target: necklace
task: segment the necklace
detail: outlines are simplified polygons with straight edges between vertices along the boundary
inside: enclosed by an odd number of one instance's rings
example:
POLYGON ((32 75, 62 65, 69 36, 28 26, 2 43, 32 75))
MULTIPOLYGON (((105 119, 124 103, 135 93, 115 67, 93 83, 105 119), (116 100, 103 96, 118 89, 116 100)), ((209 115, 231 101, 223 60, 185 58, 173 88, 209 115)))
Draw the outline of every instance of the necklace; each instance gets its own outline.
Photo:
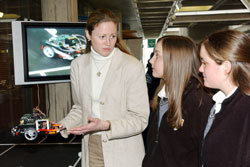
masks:
POLYGON ((108 62, 107 60, 102 67, 101 65, 101 69, 100 67, 99 69, 96 63, 95 60, 91 59, 93 60, 95 65, 98 72, 95 74, 99 77, 100 77, 102 73, 101 72, 101 71, 105 66, 108 62))

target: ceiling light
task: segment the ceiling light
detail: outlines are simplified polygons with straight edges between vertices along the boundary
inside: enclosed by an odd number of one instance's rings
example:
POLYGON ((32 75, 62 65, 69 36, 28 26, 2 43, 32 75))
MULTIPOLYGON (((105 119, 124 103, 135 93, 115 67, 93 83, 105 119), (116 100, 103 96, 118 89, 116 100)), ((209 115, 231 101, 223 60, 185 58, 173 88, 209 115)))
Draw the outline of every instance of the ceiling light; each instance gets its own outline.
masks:
POLYGON ((165 31, 170 32, 179 32, 180 30, 180 28, 169 28, 165 31))
POLYGON ((205 11, 209 10, 214 6, 211 5, 207 5, 209 6, 188 6, 182 7, 177 11, 180 12, 195 11, 205 11))
POLYGON ((2 18, 4 14, 3 12, 0 12, 0 18, 2 18))
POLYGON ((198 15, 206 15, 221 14, 229 14, 244 13, 249 13, 249 10, 247 9, 241 9, 239 10, 219 10, 213 11, 215 10, 211 11, 201 11, 185 12, 178 12, 174 15, 179 16, 183 16, 198 15))

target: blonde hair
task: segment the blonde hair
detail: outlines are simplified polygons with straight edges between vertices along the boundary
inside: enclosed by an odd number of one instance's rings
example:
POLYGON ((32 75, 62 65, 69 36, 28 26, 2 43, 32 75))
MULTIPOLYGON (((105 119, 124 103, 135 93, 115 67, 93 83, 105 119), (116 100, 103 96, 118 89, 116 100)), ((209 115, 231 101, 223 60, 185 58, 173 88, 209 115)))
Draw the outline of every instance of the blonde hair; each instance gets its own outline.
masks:
POLYGON ((195 44, 190 38, 182 36, 164 36, 158 40, 158 44, 161 40, 162 44, 163 52, 164 70, 163 77, 160 82, 160 84, 156 91, 155 95, 153 99, 153 110, 157 110, 158 98, 157 94, 162 88, 165 84, 165 91, 168 97, 168 102, 167 121, 170 126, 174 128, 180 128, 182 125, 182 99, 184 91, 191 77, 196 78, 201 85, 202 82, 200 78, 198 68, 199 70, 200 62, 197 52, 197 49, 195 44))
POLYGON ((234 83, 234 84, 238 85, 242 92, 246 94, 246 95, 250 95, 250 39, 248 35, 242 32, 234 30, 221 30, 223 31, 218 31, 210 35, 203 41, 200 44, 204 46, 210 57, 212 59, 218 64, 222 64, 226 60, 231 62, 232 66, 232 68, 230 72, 231 78, 234 83))
MULTIPOLYGON (((87 29, 90 35, 92 35, 92 31, 94 30, 95 26, 101 23, 111 21, 117 25, 117 30, 118 28, 119 22, 119 18, 116 16, 115 16, 113 12, 108 9, 102 8, 100 9, 98 9, 92 12, 88 18, 86 29, 87 29)), ((123 41, 118 37, 116 42, 115 47, 117 47, 122 51, 125 53, 130 54, 130 53, 123 41)), ((89 53, 91 50, 91 41, 87 41, 87 44, 86 48, 85 53, 89 53)))

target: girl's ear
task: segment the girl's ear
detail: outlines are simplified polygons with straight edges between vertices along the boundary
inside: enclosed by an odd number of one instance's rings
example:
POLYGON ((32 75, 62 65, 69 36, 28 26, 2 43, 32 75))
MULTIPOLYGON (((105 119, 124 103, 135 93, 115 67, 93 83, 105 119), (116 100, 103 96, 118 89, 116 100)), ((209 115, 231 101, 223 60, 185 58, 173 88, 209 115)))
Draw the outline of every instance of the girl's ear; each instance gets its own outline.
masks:
POLYGON ((227 60, 223 62, 223 64, 225 71, 226 74, 229 74, 232 68, 232 63, 229 61, 227 60))
POLYGON ((85 28, 85 33, 88 41, 92 40, 91 39, 91 37, 88 30, 86 29, 85 28))

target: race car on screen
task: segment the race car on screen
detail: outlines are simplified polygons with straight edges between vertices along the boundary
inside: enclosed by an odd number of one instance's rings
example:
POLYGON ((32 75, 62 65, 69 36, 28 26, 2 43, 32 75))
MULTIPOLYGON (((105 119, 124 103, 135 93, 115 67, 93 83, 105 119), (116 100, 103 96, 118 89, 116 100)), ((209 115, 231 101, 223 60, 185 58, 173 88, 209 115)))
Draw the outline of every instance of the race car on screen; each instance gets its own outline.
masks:
POLYGON ((62 35, 54 36, 45 41, 42 45, 41 48, 43 50, 43 54, 49 58, 53 58, 56 56, 57 56, 64 59, 71 60, 83 54, 85 50, 87 41, 85 36, 77 34, 73 34, 69 35, 68 34, 64 34, 62 35))
POLYGON ((58 133, 60 129, 60 125, 55 123, 51 122, 41 110, 37 108, 34 108, 33 113, 30 114, 30 113, 25 114, 21 117, 19 125, 12 128, 11 131, 12 135, 15 136, 22 134, 24 135, 25 139, 31 141, 35 140, 38 136, 38 134, 45 135, 51 135, 56 134, 58 133))

